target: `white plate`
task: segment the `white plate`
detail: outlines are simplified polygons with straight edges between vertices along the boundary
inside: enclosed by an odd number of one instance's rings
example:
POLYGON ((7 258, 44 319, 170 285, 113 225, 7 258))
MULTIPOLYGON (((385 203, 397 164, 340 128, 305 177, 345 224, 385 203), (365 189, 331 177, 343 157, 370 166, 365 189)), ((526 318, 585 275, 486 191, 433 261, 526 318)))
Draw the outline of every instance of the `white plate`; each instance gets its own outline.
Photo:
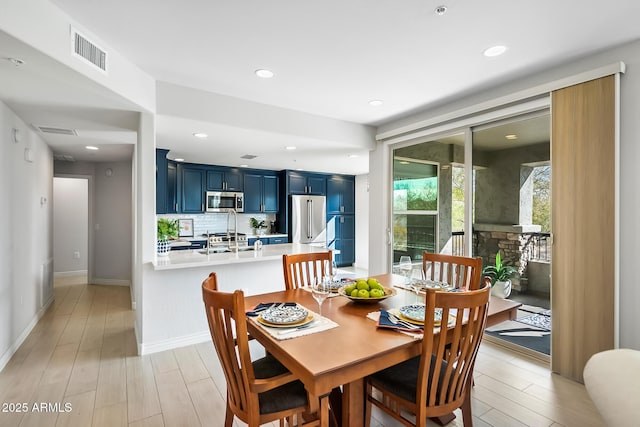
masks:
POLYGON ((308 311, 303 307, 298 305, 290 306, 278 305, 280 306, 271 307, 260 313, 259 318, 271 324, 280 325, 291 325, 302 321, 308 317, 308 311))
MULTIPOLYGON (((413 304, 411 305, 404 306, 399 309, 401 315, 406 318, 413 321, 420 322, 424 322, 425 316, 425 304, 413 304)), ((442 318, 442 309, 436 309, 434 318, 435 322, 440 322, 442 318)))

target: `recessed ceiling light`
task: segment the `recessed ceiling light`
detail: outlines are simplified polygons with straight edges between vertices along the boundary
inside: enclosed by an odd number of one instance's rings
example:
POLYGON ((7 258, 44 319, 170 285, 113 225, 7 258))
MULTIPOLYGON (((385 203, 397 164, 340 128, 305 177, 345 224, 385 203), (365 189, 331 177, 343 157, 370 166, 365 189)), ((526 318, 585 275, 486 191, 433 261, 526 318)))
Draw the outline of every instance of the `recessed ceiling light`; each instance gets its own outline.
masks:
POLYGON ((22 65, 25 63, 22 59, 16 58, 5 58, 15 66, 17 67, 22 65))
POLYGON ((245 168, 249 166, 246 164, 240 164, 239 167, 242 167, 245 168))
POLYGON ((383 101, 381 100, 375 99, 377 100, 371 100, 367 103, 371 106, 376 107, 383 105, 383 101))
POLYGON ((99 148, 95 146, 86 146, 85 148, 88 150, 99 150, 99 148))
POLYGON ((193 136, 198 138, 202 138, 203 139, 208 137, 209 136, 205 133, 193 133, 193 136))
POLYGON ((509 140, 514 140, 518 139, 518 136, 514 134, 508 134, 510 135, 505 135, 505 138, 509 140))
POLYGON ((297 147, 293 146, 286 146, 285 149, 288 150, 296 150, 297 147))
POLYGON ((447 7, 444 5, 443 5, 436 7, 436 9, 434 11, 436 15, 440 16, 444 15, 447 11, 447 7))
POLYGON ((174 161, 179 162, 184 162, 184 158, 175 158, 174 161))
POLYGON ((356 154, 355 154, 351 154, 347 157, 352 158, 356 158, 360 156, 356 154))
POLYGON ((506 52, 507 48, 506 46, 498 45, 497 45, 486 49, 483 53, 485 57, 493 57, 498 56, 506 52))
POLYGON ((255 73, 258 77, 267 79, 270 78, 274 77, 274 73, 270 70, 266 69, 257 69, 255 72, 255 73))

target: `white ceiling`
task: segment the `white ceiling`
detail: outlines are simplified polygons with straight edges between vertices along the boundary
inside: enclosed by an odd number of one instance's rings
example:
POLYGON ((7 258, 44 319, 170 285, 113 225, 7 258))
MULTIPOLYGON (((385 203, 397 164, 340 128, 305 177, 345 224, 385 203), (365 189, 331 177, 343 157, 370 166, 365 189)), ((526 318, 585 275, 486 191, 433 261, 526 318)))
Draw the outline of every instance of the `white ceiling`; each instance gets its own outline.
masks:
MULTIPOLYGON (((93 34, 158 80, 197 89, 351 122, 375 126, 413 112, 518 78, 602 49, 640 38, 640 26, 635 22, 640 13, 640 1, 566 0, 561 2, 496 0, 477 1, 389 0, 316 1, 280 0, 276 2, 201 0, 111 0, 107 2, 91 2, 84 0, 52 0, 59 7, 93 34), (488 59, 481 54, 484 49, 497 44, 507 45, 508 51, 502 56, 488 59), (257 68, 268 68, 275 72, 274 79, 260 80, 253 74, 257 68), (442 3, 449 8, 445 15, 437 16, 434 11, 442 3), (367 102, 373 99, 385 100, 383 106, 371 107, 367 102)), ((180 141, 186 154, 238 157, 253 148, 264 148, 263 158, 286 159, 281 143, 269 142, 269 137, 236 129, 223 149, 214 143, 207 148, 180 141)), ((31 110, 54 110, 63 113, 60 98, 72 104, 70 97, 48 97, 47 90, 40 87, 33 93, 23 90, 19 96, 0 88, 0 97, 15 109, 31 120, 31 110)), ((193 122, 163 116, 158 118, 158 140, 177 145, 184 132, 193 132, 193 122)), ((297 162, 307 164, 309 156, 317 163, 328 160, 325 170, 346 166, 330 160, 340 148, 316 144, 316 150, 295 153, 297 162)), ((87 91, 97 99, 75 103, 75 107, 91 106, 97 110, 118 108, 94 87, 87 91)), ((355 173, 367 172, 366 152, 345 162, 355 173)), ((90 130, 116 131, 126 129, 127 114, 123 113, 124 124, 112 123, 112 128, 90 130)), ((61 83, 44 79, 37 86, 61 83)), ((201 127, 217 128, 213 119, 201 127)), ((62 120, 47 125, 65 126, 62 120)), ((349 150, 340 153, 344 160, 349 150)))

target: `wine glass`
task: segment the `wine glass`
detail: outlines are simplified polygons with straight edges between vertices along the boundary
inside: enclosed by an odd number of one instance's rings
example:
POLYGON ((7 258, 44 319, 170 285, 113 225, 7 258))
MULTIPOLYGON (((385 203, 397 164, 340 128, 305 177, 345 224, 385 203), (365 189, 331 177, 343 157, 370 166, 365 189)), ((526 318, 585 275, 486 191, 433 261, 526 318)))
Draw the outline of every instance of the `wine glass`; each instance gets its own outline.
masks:
POLYGON ((401 274, 407 278, 409 278, 410 274, 411 274, 412 266, 411 257, 409 256, 401 256, 399 260, 398 266, 399 270, 400 268, 401 274))
POLYGON ((325 277, 314 277, 312 285, 312 294, 313 298, 317 301, 319 308, 319 315, 322 316, 322 304, 328 296, 330 292, 330 285, 325 277))

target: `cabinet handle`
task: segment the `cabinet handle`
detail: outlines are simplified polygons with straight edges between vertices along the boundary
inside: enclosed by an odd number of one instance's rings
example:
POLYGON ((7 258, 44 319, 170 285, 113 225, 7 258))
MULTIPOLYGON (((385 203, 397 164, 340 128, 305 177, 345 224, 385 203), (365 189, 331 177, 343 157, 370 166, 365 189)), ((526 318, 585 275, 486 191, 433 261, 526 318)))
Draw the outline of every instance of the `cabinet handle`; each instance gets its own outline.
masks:
POLYGON ((344 212, 344 206, 340 206, 340 212, 344 212))
POLYGON ((344 217, 340 217, 340 223, 344 223, 344 217))
POLYGON ((201 211, 204 211, 204 204, 201 204, 201 211))
POLYGON ((175 203, 175 211, 178 212, 178 203, 175 203))

